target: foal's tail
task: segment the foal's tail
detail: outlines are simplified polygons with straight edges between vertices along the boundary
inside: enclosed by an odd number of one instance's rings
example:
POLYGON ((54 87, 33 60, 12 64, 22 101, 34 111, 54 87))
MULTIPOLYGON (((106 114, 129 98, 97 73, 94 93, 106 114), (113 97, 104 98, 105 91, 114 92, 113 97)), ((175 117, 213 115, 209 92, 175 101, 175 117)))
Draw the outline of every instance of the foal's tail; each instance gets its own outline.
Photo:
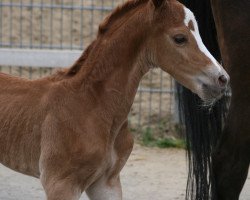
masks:
MULTIPOLYGON (((187 148, 187 152, 189 163, 189 169, 186 193, 186 199, 197 200, 203 200, 216 199, 215 194, 215 188, 213 179, 213 175, 211 159, 211 155, 216 144, 221 134, 229 103, 228 98, 225 97, 218 102, 211 108, 202 107, 202 102, 197 96, 181 86, 177 84, 176 88, 179 102, 179 114, 181 122, 184 125, 186 133, 187 148)), ((193 11, 199 24, 200 32, 204 42, 207 47, 217 60, 221 60, 220 53, 216 37, 216 31, 211 9, 210 0, 180 0, 193 11)))

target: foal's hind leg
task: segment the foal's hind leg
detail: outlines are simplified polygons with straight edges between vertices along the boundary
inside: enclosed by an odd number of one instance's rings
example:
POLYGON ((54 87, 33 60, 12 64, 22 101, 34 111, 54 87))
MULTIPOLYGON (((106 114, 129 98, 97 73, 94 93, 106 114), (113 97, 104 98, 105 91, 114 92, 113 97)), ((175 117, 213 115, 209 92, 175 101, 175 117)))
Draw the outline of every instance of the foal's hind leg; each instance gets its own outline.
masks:
POLYGON ((87 189, 86 192, 90 199, 91 200, 121 200, 122 198, 122 191, 121 187, 120 178, 118 177, 108 180, 104 177, 102 177, 87 189))

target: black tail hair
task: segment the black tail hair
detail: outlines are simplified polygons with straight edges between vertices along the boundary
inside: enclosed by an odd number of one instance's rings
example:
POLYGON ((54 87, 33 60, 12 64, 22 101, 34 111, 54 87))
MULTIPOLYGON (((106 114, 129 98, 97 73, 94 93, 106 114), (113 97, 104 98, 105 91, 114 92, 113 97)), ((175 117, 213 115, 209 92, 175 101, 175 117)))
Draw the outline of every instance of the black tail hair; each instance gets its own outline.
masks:
MULTIPOLYGON (((202 107, 202 102, 199 97, 177 83, 176 85, 179 109, 180 122, 184 125, 185 129, 187 145, 187 152, 189 163, 189 169, 186 193, 186 199, 197 200, 203 200, 216 199, 215 194, 216 194, 215 189, 212 168, 211 154, 221 134, 226 114, 228 111, 229 99, 226 95, 211 108, 202 107)), ((191 10, 193 11, 198 23, 201 36, 205 45, 217 60, 221 60, 220 51, 218 46, 215 26, 210 4, 210 0, 179 0, 183 3, 191 10)))

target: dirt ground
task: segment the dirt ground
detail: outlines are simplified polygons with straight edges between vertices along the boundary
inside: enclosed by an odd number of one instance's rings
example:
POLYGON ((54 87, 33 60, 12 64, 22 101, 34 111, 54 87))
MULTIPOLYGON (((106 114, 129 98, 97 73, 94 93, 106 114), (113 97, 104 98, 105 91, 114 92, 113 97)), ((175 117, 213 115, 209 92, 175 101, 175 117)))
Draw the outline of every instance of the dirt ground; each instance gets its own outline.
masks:
MULTIPOLYGON (((185 154, 184 150, 149 148, 143 147, 136 145, 128 162, 122 172, 121 176, 124 200, 184 200, 185 189, 187 173, 185 154)), ((45 195, 41 186, 39 180, 16 173, 0 165, 0 200, 38 200, 45 199, 45 195)), ((250 200, 250 175, 241 196, 240 200, 250 200)), ((84 194, 80 200, 86 200, 89 199, 84 194)))

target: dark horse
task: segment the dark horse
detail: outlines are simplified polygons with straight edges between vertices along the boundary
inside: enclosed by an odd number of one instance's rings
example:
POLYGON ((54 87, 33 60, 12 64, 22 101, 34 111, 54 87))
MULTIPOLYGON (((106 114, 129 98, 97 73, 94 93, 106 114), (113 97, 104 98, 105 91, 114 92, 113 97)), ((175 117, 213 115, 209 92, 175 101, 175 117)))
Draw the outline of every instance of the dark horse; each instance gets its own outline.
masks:
POLYGON ((182 2, 194 12, 199 23, 201 34, 206 45, 218 60, 221 58, 231 78, 231 84, 232 96, 229 111, 228 108, 229 102, 227 97, 216 103, 213 108, 200 108, 201 102, 198 97, 182 87, 177 86, 180 102, 179 100, 181 118, 186 126, 188 152, 190 164, 187 192, 187 199, 205 200, 209 199, 218 200, 237 200, 245 182, 248 171, 250 159, 250 123, 248 122, 250 115, 250 61, 249 57, 250 51, 250 38, 249 34, 250 30, 250 0, 211 0, 211 6, 209 0, 202 1, 196 0, 183 0, 182 2), (218 34, 219 48, 217 43, 216 28, 218 34), (228 112, 227 120, 224 119, 228 112), (213 20, 212 9, 214 16, 213 20))
POLYGON ((250 61, 249 57, 250 51, 250 28, 249 24, 250 20, 250 0, 226 0, 212 0, 211 2, 215 19, 222 56, 223 61, 231 77, 232 98, 228 117, 224 131, 219 143, 213 156, 213 169, 215 177, 215 184, 217 190, 216 195, 218 200, 234 200, 238 199, 246 179, 250 161, 250 125, 249 121, 250 115, 250 61))

